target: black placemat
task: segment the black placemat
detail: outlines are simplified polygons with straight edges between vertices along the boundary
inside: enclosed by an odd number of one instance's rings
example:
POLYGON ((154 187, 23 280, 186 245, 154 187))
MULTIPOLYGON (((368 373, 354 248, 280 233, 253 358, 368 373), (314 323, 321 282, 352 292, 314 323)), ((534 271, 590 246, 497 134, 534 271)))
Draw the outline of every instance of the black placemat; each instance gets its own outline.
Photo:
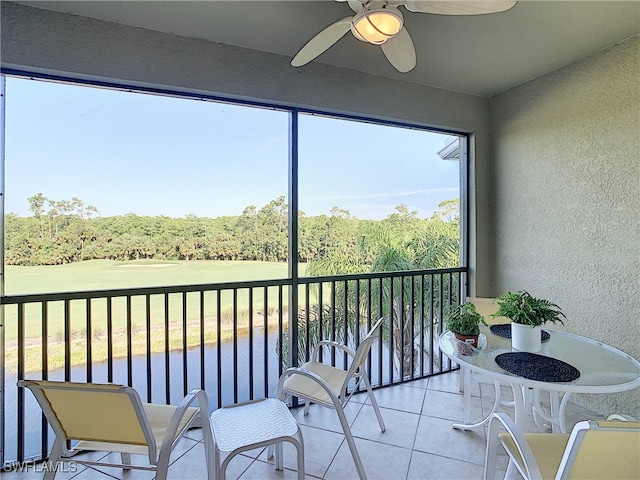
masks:
MULTIPOLYGON (((506 338, 511 338, 511 324, 495 324, 490 326, 490 331, 494 334, 506 338)), ((549 340, 550 334, 546 330, 541 330, 541 339, 543 342, 549 340)))
POLYGON ((578 369, 567 363, 557 359, 537 354, 526 352, 508 352, 496 356, 495 360, 498 365, 505 370, 513 374, 527 378, 532 380, 550 382, 570 382, 580 377, 580 373, 578 369))

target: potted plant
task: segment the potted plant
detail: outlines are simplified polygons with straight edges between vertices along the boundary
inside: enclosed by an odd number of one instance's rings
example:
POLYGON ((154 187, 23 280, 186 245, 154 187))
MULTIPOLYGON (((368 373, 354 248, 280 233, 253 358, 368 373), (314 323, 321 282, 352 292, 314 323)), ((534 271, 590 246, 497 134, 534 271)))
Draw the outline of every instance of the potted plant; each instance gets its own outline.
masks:
POLYGON ((517 350, 532 352, 538 352, 541 348, 541 326, 548 322, 564 324, 562 318, 566 318, 558 306, 547 300, 535 298, 525 291, 505 292, 496 298, 499 308, 492 316, 496 317, 503 316, 511 320, 511 329, 512 347, 517 350))
MULTIPOLYGON (((479 324, 487 325, 483 316, 478 313, 474 304, 466 301, 464 304, 451 306, 447 312, 445 318, 445 322, 448 329, 454 334, 455 338, 461 341, 465 346, 469 345, 477 349, 478 344, 479 324)), ((472 354, 472 350, 468 348, 459 349, 462 354, 472 354)))

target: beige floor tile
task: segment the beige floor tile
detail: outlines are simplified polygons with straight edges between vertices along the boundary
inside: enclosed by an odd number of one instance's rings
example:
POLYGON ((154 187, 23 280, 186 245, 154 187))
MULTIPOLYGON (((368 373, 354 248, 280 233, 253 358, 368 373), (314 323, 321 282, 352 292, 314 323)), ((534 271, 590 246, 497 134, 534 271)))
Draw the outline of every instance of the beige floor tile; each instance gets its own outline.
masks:
MULTIPOLYGON (((428 389, 458 394, 460 393, 460 374, 458 370, 454 372, 452 372, 434 376, 429 378, 428 389)), ((478 382, 474 380, 476 376, 472 376, 471 390, 472 396, 481 396, 480 387, 478 382)))
MULTIPOLYGON (((155 472, 142 470, 132 469, 125 471, 121 468, 115 467, 90 466, 87 470, 75 477, 80 480, 95 478, 103 478, 100 473, 104 474, 106 479, 107 477, 112 478, 138 480, 152 480, 155 476, 155 472)), ((115 463, 121 463, 121 458, 120 454, 110 453, 102 457, 100 461, 115 463)), ((131 455, 131 461, 133 465, 149 465, 148 457, 144 457, 140 455, 131 455)), ((191 447, 196 443, 193 441, 191 447)))
MULTIPOLYGON (((411 450, 362 439, 356 438, 355 442, 369 480, 385 480, 406 479, 411 457, 411 450)), ((345 441, 341 447, 324 478, 330 480, 358 479, 358 474, 350 451, 345 441)))
MULTIPOLYGON (((298 478, 296 470, 290 470, 285 467, 282 471, 275 470, 274 463, 267 463, 257 460, 253 462, 239 478, 242 480, 295 480, 298 478)), ((307 475, 307 478, 312 479, 313 477, 307 475)), ((232 477, 226 477, 229 479, 232 477)))
POLYGON ((423 452, 438 455, 457 460, 483 465, 485 452, 485 435, 483 430, 463 431, 452 428, 451 420, 432 417, 422 415, 420 419, 414 449, 423 452))
MULTIPOLYGON (((172 462, 169 468, 168 473, 169 480, 176 479, 207 480, 207 466, 204 448, 204 444, 200 442, 176 460, 172 462)), ((213 468, 213 459, 211 459, 212 464, 210 468, 213 468)))
POLYGON ((137 480, 151 480, 155 478, 155 472, 138 470, 133 469, 126 471, 118 468, 98 467, 90 467, 77 476, 72 478, 80 480, 99 479, 109 480, 110 479, 137 480), (98 475, 100 474, 104 474, 104 476, 98 475))
MULTIPOLYGON (((323 477, 344 441, 344 434, 313 427, 305 426, 301 426, 304 444, 305 454, 305 474, 321 478, 323 477)), ((285 468, 297 471, 297 456, 295 447, 289 442, 284 443, 283 463, 285 468)), ((260 457, 261 461, 273 464, 274 460, 268 460, 265 451, 260 457)))
MULTIPOLYGON (((422 389, 409 387, 405 385, 398 385, 393 387, 379 389, 374 391, 374 395, 379 406, 381 407, 414 413, 420 413, 422 409, 422 403, 424 399, 425 391, 422 389)), ((370 399, 366 402, 370 405, 370 399)))
MULTIPOLYGON (((242 454, 238 454, 229 463, 226 470, 226 476, 227 480, 235 480, 241 477, 247 470, 252 464, 256 462, 256 458, 249 457, 242 454)), ((185 477, 179 477, 175 479, 178 480, 185 477)))
MULTIPOLYGON (((337 413, 334 409, 324 407, 316 404, 312 404, 307 415, 304 415, 303 409, 296 413, 295 417, 299 424, 303 425, 312 426, 340 433, 344 431, 339 420, 337 413)), ((348 424, 352 425, 362 407, 362 403, 349 402, 344 409, 348 424)))
POLYGON ((432 454, 414 451, 411 459, 411 463, 407 479, 410 480, 430 480, 434 479, 445 480, 481 480, 483 477, 483 466, 475 464, 452 459, 432 454))
POLYGON ((203 438, 202 429, 200 428, 193 428, 189 430, 188 430, 184 436, 186 438, 197 441, 201 441, 203 438))
POLYGON ((407 448, 412 449, 420 417, 418 414, 385 408, 381 408, 381 412, 386 429, 385 432, 381 432, 373 407, 369 405, 365 405, 356 419, 352 428, 352 432, 354 436, 374 441, 407 448))
MULTIPOLYGON (((464 421, 464 396, 461 394, 457 394, 433 390, 427 390, 422 411, 422 415, 442 418, 461 423, 464 421)), ((480 398, 471 396, 471 411, 470 418, 472 422, 476 422, 481 421, 484 417, 482 407, 482 402, 480 398)))
POLYGON ((421 378, 406 383, 402 385, 408 386, 414 388, 420 388, 424 389, 428 388, 428 386, 430 378, 421 378))

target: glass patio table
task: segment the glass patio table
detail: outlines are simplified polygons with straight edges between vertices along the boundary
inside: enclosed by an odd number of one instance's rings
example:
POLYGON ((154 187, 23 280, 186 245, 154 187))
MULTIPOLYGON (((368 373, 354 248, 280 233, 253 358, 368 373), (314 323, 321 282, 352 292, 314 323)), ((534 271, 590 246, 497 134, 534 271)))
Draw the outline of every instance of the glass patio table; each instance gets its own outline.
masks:
POLYGON ((481 333, 486 334, 486 345, 471 355, 462 355, 456 348, 456 339, 449 330, 439 337, 439 348, 443 354, 462 368, 488 376, 493 380, 496 391, 496 398, 491 413, 479 423, 471 424, 470 419, 470 371, 464 374, 465 410, 463 423, 453 424, 454 428, 467 429, 479 428, 485 425, 493 412, 500 408, 500 384, 510 386, 513 392, 515 412, 515 422, 524 432, 527 409, 532 406, 536 423, 539 415, 551 423, 553 431, 566 433, 565 416, 566 406, 571 393, 587 393, 591 394, 624 392, 640 386, 640 362, 629 355, 604 343, 573 334, 545 328, 542 329, 550 334, 548 340, 542 342, 542 349, 538 354, 565 362, 579 370, 579 377, 575 380, 563 382, 534 380, 510 373, 499 366, 496 362, 496 356, 512 351, 511 339, 496 335, 490 331, 489 327, 481 326, 481 333), (545 413, 539 404, 539 391, 550 391, 550 414, 545 413))

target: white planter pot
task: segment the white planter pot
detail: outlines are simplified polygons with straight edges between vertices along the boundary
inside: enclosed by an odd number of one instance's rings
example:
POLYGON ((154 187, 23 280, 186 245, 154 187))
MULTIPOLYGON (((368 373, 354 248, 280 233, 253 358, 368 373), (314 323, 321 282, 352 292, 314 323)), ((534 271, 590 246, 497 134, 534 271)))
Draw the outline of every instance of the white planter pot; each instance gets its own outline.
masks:
POLYGON ((512 349, 528 352, 539 352, 541 349, 541 326, 533 327, 526 325, 511 322, 511 327, 512 349))

